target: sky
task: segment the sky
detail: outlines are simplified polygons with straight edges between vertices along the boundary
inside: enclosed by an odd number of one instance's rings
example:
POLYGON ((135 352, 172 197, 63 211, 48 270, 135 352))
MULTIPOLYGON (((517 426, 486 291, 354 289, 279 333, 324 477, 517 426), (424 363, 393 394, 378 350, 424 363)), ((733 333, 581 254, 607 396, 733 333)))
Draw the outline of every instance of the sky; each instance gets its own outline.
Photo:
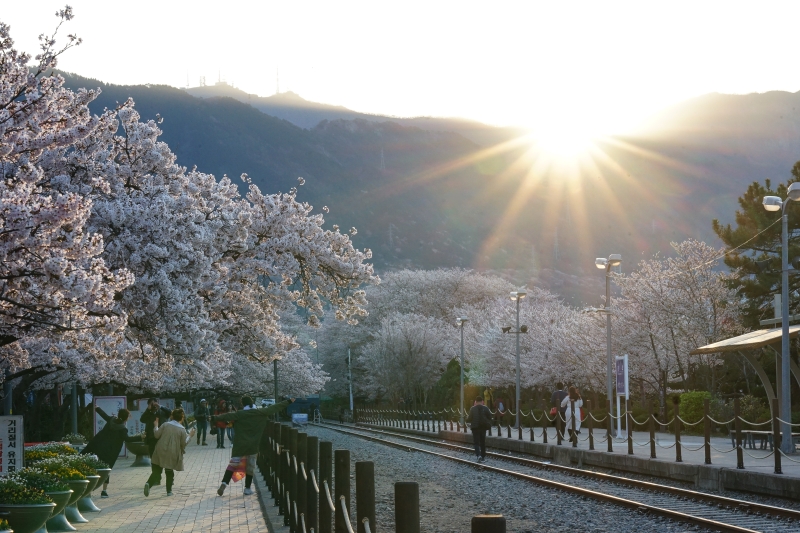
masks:
MULTIPOLYGON (((575 137, 631 133, 647 116, 676 102, 711 92, 739 94, 775 90, 800 91, 800 72, 797 68, 796 20, 800 19, 800 2, 679 2, 566 2, 380 1, 358 2, 143 0, 135 2, 71 0, 76 17, 62 27, 62 34, 77 33, 85 42, 63 56, 59 68, 110 83, 197 86, 202 75, 210 85, 220 78, 250 93, 266 96, 276 93, 276 71, 281 91, 292 90, 308 100, 344 106, 357 111, 398 116, 441 116, 469 118, 496 125, 524 126, 540 132, 575 137)), ((12 36, 21 50, 36 52, 38 34, 51 32, 58 22, 54 14, 63 4, 48 0, 17 1, 0 0, 0 19, 11 26, 12 36)))

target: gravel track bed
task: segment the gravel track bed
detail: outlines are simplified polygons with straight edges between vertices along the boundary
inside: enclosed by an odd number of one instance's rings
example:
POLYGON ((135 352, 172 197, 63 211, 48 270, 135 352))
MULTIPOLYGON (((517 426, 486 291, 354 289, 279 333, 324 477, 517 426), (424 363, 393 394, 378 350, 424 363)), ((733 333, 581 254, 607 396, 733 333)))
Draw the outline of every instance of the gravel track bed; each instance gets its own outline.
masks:
MULTIPOLYGON (((624 477, 631 479, 650 482, 668 486, 686 489, 708 494, 721 496, 795 510, 800 510, 800 501, 738 491, 715 491, 696 487, 695 484, 629 472, 593 467, 584 467, 583 470, 602 473, 624 477)), ((512 457, 517 457, 542 461, 547 461, 540 457, 487 448, 487 451, 498 453, 512 457)), ((446 441, 447 443, 465 446, 471 445, 446 441)), ((547 471, 537 469, 531 471, 542 474, 547 471)), ((444 448, 434 447, 438 451, 443 452, 444 448)), ((436 438, 432 433, 428 438, 436 438)), ((387 428, 388 432, 395 428, 387 428)), ((400 438, 399 442, 404 441, 400 438)))
MULTIPOLYGON (((309 426, 308 433, 333 443, 333 449, 350 449, 351 455, 352 498, 355 502, 354 470, 356 461, 371 461, 375 462, 376 514, 377 526, 380 531, 392 531, 394 527, 394 483, 398 481, 414 481, 419 483, 421 526, 423 532, 469 532, 471 516, 487 513, 503 514, 506 518, 508 532, 560 532, 575 527, 584 531, 613 532, 622 531, 651 532, 705 531, 689 525, 642 514, 613 505, 550 489, 526 482, 414 452, 407 452, 319 427, 309 426)), ((491 459, 488 464, 521 471, 542 477, 543 471, 491 459)), ((560 480, 586 487, 584 480, 562 475, 560 480)), ((465 456, 456 452, 448 452, 433 446, 412 444, 416 447, 428 448, 439 453, 465 456)))

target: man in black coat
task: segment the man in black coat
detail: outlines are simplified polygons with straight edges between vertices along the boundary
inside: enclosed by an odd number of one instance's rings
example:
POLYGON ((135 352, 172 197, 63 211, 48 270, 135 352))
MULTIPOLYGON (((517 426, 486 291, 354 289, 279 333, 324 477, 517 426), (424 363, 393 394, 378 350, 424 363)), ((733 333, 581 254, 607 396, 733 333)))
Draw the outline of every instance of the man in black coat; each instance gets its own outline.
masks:
MULTIPOLYGON (((104 412, 100 407, 95 407, 96 411, 106 422, 105 426, 93 437, 80 454, 94 454, 101 460, 109 465, 109 469, 113 467, 125 442, 141 442, 140 436, 129 436, 126 423, 130 416, 130 412, 123 408, 119 410, 117 416, 113 417, 104 412)), ((101 497, 108 498, 107 489, 110 480, 110 475, 104 482, 101 497)))
POLYGON ((476 396, 475 405, 471 408, 467 419, 470 423, 477 462, 485 462, 486 454, 486 431, 492 426, 492 415, 490 409, 484 405, 484 400, 482 396, 476 396))
POLYGON ((206 436, 208 425, 208 420, 211 415, 206 399, 201 399, 200 404, 195 410, 194 413, 195 419, 197 423, 197 444, 201 445, 201 434, 202 436, 202 445, 206 447, 206 436))
MULTIPOLYGON (((150 457, 152 458, 156 445, 158 441, 154 435, 154 431, 157 421, 160 426, 170 421, 171 412, 165 408, 160 406, 157 398, 149 398, 146 411, 141 415, 140 420, 145 426, 145 443, 148 447, 150 457)), ((153 465, 151 460, 151 470, 154 475, 158 467, 157 465, 153 465)), ((159 472, 158 477, 160 482, 161 477, 159 472)), ((160 483, 151 484, 156 486, 160 483)))

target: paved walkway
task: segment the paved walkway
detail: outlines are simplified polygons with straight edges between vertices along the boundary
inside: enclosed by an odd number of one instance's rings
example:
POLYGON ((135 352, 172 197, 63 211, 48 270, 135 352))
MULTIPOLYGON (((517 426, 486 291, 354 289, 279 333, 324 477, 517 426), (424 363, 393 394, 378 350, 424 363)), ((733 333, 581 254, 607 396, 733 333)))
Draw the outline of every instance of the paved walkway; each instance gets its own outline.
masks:
POLYGON ((222 498, 215 494, 230 457, 230 448, 216 450, 214 444, 204 447, 195 445, 194 440, 186 449, 183 472, 176 472, 173 496, 167 497, 164 484, 153 488, 147 498, 143 494, 143 487, 151 469, 142 467, 131 467, 134 458, 120 458, 112 470, 108 499, 101 499, 99 489, 94 492, 93 500, 103 511, 99 513, 83 513, 91 522, 82 524, 74 524, 79 532, 106 533, 180 533, 199 532, 230 533, 268 533, 267 528, 257 495, 243 496, 243 481, 231 485, 222 498))

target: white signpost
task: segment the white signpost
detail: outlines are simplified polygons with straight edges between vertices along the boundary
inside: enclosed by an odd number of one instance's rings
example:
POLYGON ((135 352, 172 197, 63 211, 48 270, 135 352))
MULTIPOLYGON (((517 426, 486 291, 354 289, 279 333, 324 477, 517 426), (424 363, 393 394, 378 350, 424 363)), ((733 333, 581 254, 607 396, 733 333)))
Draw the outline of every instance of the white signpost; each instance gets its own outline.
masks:
MULTIPOLYGON (((127 397, 123 396, 94 396, 94 402, 95 408, 100 407, 108 416, 116 416, 120 409, 126 408, 127 397)), ((96 435, 105 426, 106 422, 95 410, 94 415, 94 434, 96 435)), ((119 457, 127 457, 127 450, 124 442, 119 457)))
POLYGON ((13 415, 9 416, 0 416, 0 476, 5 476, 15 472, 23 467, 24 455, 24 443, 23 416, 19 415, 13 415))
POLYGON ((628 362, 628 355, 626 354, 623 356, 615 358, 616 380, 616 402, 617 424, 617 438, 623 438, 621 426, 621 408, 620 410, 621 404, 620 398, 624 396, 626 403, 626 410, 627 408, 627 401, 629 398, 629 385, 628 362))

